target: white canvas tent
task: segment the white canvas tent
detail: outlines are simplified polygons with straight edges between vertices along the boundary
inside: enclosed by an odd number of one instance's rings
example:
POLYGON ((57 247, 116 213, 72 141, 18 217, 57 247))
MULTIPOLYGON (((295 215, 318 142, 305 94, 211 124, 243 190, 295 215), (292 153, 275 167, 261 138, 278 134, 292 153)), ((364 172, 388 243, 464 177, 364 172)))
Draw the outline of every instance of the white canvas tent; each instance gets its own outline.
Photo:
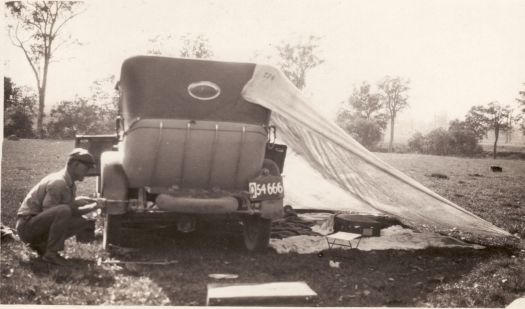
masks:
MULTIPOLYGON (((242 93, 244 99, 261 105, 272 110, 272 121, 278 128, 280 138, 303 160, 309 164, 294 163, 304 169, 299 176, 285 172, 286 195, 297 204, 307 204, 320 198, 326 199, 312 207, 317 208, 322 205, 331 209, 347 210, 356 212, 383 213, 397 218, 403 223, 416 228, 445 233, 459 233, 463 236, 477 240, 489 241, 498 238, 511 236, 510 234, 435 193, 393 167, 381 160, 358 143, 333 122, 325 118, 279 70, 271 66, 257 65, 252 78, 245 86, 242 93), (310 177, 317 174, 323 175, 313 193, 299 183, 303 177, 310 177), (308 171, 307 166, 314 170, 308 171), (290 180, 297 181, 291 184, 290 180)), ((297 170, 297 166, 291 168, 297 170)))

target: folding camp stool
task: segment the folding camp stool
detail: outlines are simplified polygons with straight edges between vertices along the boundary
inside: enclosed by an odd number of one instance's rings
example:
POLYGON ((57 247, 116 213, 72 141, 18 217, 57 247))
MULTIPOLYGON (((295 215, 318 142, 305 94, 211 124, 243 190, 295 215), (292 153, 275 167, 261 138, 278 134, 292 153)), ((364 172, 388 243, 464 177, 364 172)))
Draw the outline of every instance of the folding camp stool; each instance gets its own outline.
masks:
POLYGON ((336 246, 348 247, 350 248, 357 249, 363 235, 362 234, 343 232, 339 232, 325 236, 328 244, 328 248, 329 250, 336 246), (357 243, 354 248, 353 244, 352 246, 352 241, 356 240, 357 238, 357 243))

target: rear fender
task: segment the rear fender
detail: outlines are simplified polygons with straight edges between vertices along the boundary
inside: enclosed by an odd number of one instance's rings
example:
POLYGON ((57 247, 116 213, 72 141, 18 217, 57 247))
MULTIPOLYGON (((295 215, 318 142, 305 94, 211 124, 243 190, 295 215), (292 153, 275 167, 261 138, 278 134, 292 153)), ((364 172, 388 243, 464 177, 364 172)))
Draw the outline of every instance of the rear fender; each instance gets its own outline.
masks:
MULTIPOLYGON (((122 166, 122 162, 121 153, 114 151, 108 151, 101 154, 101 196, 109 200, 115 200, 124 201, 128 199, 128 183, 127 178, 122 166)), ((123 202, 124 203, 108 203, 106 210, 108 214, 116 215, 117 214, 124 214, 126 211, 127 204, 123 202)))

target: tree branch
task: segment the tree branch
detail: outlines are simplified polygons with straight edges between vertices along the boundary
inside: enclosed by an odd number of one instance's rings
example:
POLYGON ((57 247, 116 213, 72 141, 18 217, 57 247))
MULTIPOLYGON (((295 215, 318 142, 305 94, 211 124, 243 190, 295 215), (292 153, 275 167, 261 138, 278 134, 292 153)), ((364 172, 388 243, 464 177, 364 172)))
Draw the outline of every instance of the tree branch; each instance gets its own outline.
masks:
MULTIPOLYGON (((8 29, 8 33, 11 43, 15 46, 21 48, 21 45, 17 44, 14 40, 13 34, 12 33, 12 29, 10 28, 8 29)), ((18 37, 15 33, 15 37, 16 36, 18 41, 20 41, 20 39, 18 39, 18 37)), ((16 28, 18 28, 18 23, 17 26, 16 28)))
POLYGON ((66 19, 59 25, 54 33, 51 34, 53 35, 57 35, 58 33, 64 25, 66 23, 73 18, 84 12, 85 12, 85 10, 78 13, 70 15, 70 16, 66 19))
POLYGON ((60 47, 64 45, 67 41, 62 41, 57 44, 55 46, 51 51, 51 54, 54 55, 55 53, 59 48, 60 47))
POLYGON ((39 34, 43 34, 45 33, 42 28, 40 24, 33 22, 29 20, 25 21, 29 24, 34 26, 39 30, 39 34))
POLYGON ((33 61, 29 55, 28 51, 27 50, 23 44, 23 42, 19 39, 18 34, 18 23, 15 32, 15 37, 17 40, 19 44, 18 45, 14 44, 16 46, 22 49, 26 58, 27 59, 36 78, 38 87, 40 88, 41 85, 40 80, 39 73, 34 64, 33 61))
POLYGON ((39 9, 39 7, 35 4, 37 3, 33 3, 33 6, 32 4, 33 11, 35 11, 39 13, 40 17, 42 20, 42 21, 46 22, 46 15, 43 14, 43 10, 39 9))
POLYGON ((55 47, 51 50, 51 54, 54 55, 55 55, 56 51, 61 47, 66 45, 69 46, 69 44, 74 44, 78 42, 77 40, 63 40, 56 44, 55 43, 55 47))
MULTIPOLYGON (((43 4, 44 2, 44 7, 46 8, 45 12, 46 12, 45 16, 43 15, 45 17, 45 21, 44 23, 46 27, 45 28, 47 34, 47 26, 49 23, 50 12, 50 8, 47 6, 47 2, 44 1, 43 4)), ((41 12, 44 10, 38 10, 41 12)))

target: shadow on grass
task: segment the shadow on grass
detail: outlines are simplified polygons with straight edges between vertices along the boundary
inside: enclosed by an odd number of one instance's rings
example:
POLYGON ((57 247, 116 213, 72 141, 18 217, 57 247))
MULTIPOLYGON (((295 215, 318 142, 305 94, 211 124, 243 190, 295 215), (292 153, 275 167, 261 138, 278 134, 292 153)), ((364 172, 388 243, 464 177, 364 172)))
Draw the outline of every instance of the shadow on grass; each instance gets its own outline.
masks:
MULTIPOLYGON (((136 237, 130 235, 138 249, 128 258, 138 259, 176 261, 169 265, 143 265, 125 271, 127 275, 138 277, 146 276, 160 286, 171 302, 170 305, 205 305, 208 283, 259 283, 293 281, 304 281, 319 295, 314 303, 304 304, 308 306, 428 306, 439 285, 457 285, 476 268, 495 259, 508 256, 506 252, 498 249, 479 250, 459 248, 439 248, 420 250, 379 250, 375 251, 343 250, 335 250, 334 254, 278 254, 270 249, 260 253, 249 253, 244 248, 241 235, 238 231, 210 229, 186 234, 179 233, 171 229, 165 229, 158 231, 151 231, 136 237), (219 280, 210 278, 208 274, 225 273, 238 275, 237 279, 219 280), (341 262, 339 268, 333 268, 328 264, 331 259, 341 262)), ((457 297, 452 290, 444 297, 452 298, 457 297)))

